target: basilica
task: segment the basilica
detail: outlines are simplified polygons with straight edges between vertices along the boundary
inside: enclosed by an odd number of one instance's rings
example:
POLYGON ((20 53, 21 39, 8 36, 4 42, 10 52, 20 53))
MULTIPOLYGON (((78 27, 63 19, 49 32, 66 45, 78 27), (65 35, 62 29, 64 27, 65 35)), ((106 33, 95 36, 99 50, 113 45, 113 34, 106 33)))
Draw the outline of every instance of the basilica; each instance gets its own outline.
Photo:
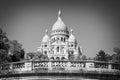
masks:
POLYGON ((120 74, 120 64, 118 64, 111 62, 107 62, 91 60, 83 60, 81 59, 82 55, 82 51, 81 47, 78 46, 77 41, 73 33, 73 30, 69 31, 67 27, 64 23, 62 19, 61 18, 61 11, 59 10, 58 14, 58 18, 56 22, 53 24, 51 34, 49 35, 47 30, 45 31, 45 35, 42 40, 41 44, 38 48, 37 50, 39 53, 40 55, 42 52, 42 55, 47 57, 47 59, 42 59, 44 60, 38 59, 27 59, 19 62, 15 62, 7 63, 0 65, 0 69, 2 73, 1 75, 6 76, 8 74, 12 74, 10 75, 16 76, 19 74, 23 75, 23 77, 26 73, 27 77, 30 74, 32 74, 32 77, 34 74, 41 73, 38 75, 42 75, 43 73, 47 74, 45 76, 49 74, 54 74, 54 73, 59 75, 59 73, 67 73, 65 74, 71 73, 73 74, 74 72, 75 74, 77 73, 80 75, 85 74, 86 76, 87 72, 89 74, 96 74, 100 75, 105 74, 109 75, 113 74, 116 75, 120 74))
POLYGON ((61 11, 59 10, 58 14, 58 18, 56 22, 53 24, 51 33, 52 34, 48 35, 48 31, 46 29, 45 34, 45 35, 42 40, 40 47, 39 46, 37 51, 40 52, 45 55, 48 56, 49 60, 67 60, 71 59, 74 60, 78 59, 79 56, 79 59, 82 54, 81 49, 82 48, 78 46, 77 41, 73 33, 73 32, 72 28, 70 32, 69 33, 68 28, 65 24, 61 18, 61 11))

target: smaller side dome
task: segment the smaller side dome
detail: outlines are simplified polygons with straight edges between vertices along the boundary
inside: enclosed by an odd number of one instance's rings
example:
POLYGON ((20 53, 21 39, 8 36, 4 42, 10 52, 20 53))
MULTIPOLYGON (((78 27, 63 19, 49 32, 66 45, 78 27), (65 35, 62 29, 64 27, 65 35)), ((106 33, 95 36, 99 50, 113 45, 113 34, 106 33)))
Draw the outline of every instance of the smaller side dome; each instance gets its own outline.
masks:
POLYGON ((48 35, 48 31, 46 29, 45 34, 45 35, 42 40, 42 43, 45 43, 49 42, 49 38, 50 39, 48 35))
POLYGON ((76 39, 74 35, 73 34, 73 30, 71 28, 71 34, 68 40, 68 42, 76 42, 76 39))

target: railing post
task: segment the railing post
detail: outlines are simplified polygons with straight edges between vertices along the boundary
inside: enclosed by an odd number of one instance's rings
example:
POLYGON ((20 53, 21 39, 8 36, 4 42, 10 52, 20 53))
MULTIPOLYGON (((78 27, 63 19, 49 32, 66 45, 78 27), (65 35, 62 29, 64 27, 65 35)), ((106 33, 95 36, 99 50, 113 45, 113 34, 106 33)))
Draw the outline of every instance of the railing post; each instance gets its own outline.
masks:
POLYGON ((112 68, 112 66, 110 62, 108 65, 108 69, 111 70, 112 68))
POLYGON ((34 63, 33 65, 34 61, 32 59, 31 63, 32 67, 31 65, 32 69, 33 72, 34 69, 34 63))
POLYGON ((52 65, 51 67, 52 62, 50 61, 48 61, 48 71, 51 71, 52 69, 52 65))
POLYGON ((13 68, 13 63, 11 63, 10 66, 10 70, 14 69, 13 68))

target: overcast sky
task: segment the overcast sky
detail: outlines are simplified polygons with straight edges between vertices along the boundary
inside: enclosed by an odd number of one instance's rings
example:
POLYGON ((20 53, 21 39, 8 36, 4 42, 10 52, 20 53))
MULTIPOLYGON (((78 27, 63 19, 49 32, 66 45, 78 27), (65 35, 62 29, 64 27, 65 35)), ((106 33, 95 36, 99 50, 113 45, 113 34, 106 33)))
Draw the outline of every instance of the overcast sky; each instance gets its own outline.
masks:
POLYGON ((72 28, 78 43, 78 45, 82 47, 83 53, 89 57, 93 57, 97 54, 99 50, 103 49, 106 53, 111 54, 113 54, 113 48, 115 47, 119 47, 120 49, 120 4, 119 0, 0 0, 0 24, 4 32, 6 32, 9 39, 14 40, 18 40, 18 42, 22 43, 24 48, 26 52, 37 51, 37 47, 39 47, 41 43, 41 41, 45 33, 45 29, 48 29, 48 33, 51 33, 51 29, 54 23, 57 19, 57 14, 59 9, 61 9, 62 13, 62 18, 64 22, 70 30, 72 28))

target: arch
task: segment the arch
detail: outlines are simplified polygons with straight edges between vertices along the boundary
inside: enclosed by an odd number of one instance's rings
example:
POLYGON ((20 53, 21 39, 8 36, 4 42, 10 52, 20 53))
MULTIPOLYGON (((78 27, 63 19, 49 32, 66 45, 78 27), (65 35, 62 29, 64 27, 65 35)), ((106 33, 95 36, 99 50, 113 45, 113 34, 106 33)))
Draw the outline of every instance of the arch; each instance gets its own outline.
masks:
POLYGON ((64 43, 66 39, 64 37, 64 43))
POLYGON ((61 60, 65 60, 65 57, 61 57, 61 60))
POLYGON ((59 37, 57 37, 57 41, 59 41, 59 37))
POLYGON ((72 47, 75 45, 71 44, 71 48, 72 47))
POLYGON ((55 38, 53 38, 53 42, 55 42, 55 38))
POLYGON ((57 48, 57 52, 59 52, 59 45, 57 48))
POLYGON ((54 60, 54 57, 51 57, 52 60, 54 60))
POLYGON ((54 50, 53 49, 52 54, 54 54, 54 50))
POLYGON ((45 44, 44 47, 47 47, 47 44, 45 44))
POLYGON ((74 51, 71 51, 71 54, 74 54, 74 51))
POLYGON ((56 60, 60 60, 60 58, 58 57, 56 57, 56 60))
POLYGON ((61 37, 61 41, 63 41, 63 37, 61 37))
POLYGON ((44 54, 47 54, 47 51, 44 51, 44 54))

